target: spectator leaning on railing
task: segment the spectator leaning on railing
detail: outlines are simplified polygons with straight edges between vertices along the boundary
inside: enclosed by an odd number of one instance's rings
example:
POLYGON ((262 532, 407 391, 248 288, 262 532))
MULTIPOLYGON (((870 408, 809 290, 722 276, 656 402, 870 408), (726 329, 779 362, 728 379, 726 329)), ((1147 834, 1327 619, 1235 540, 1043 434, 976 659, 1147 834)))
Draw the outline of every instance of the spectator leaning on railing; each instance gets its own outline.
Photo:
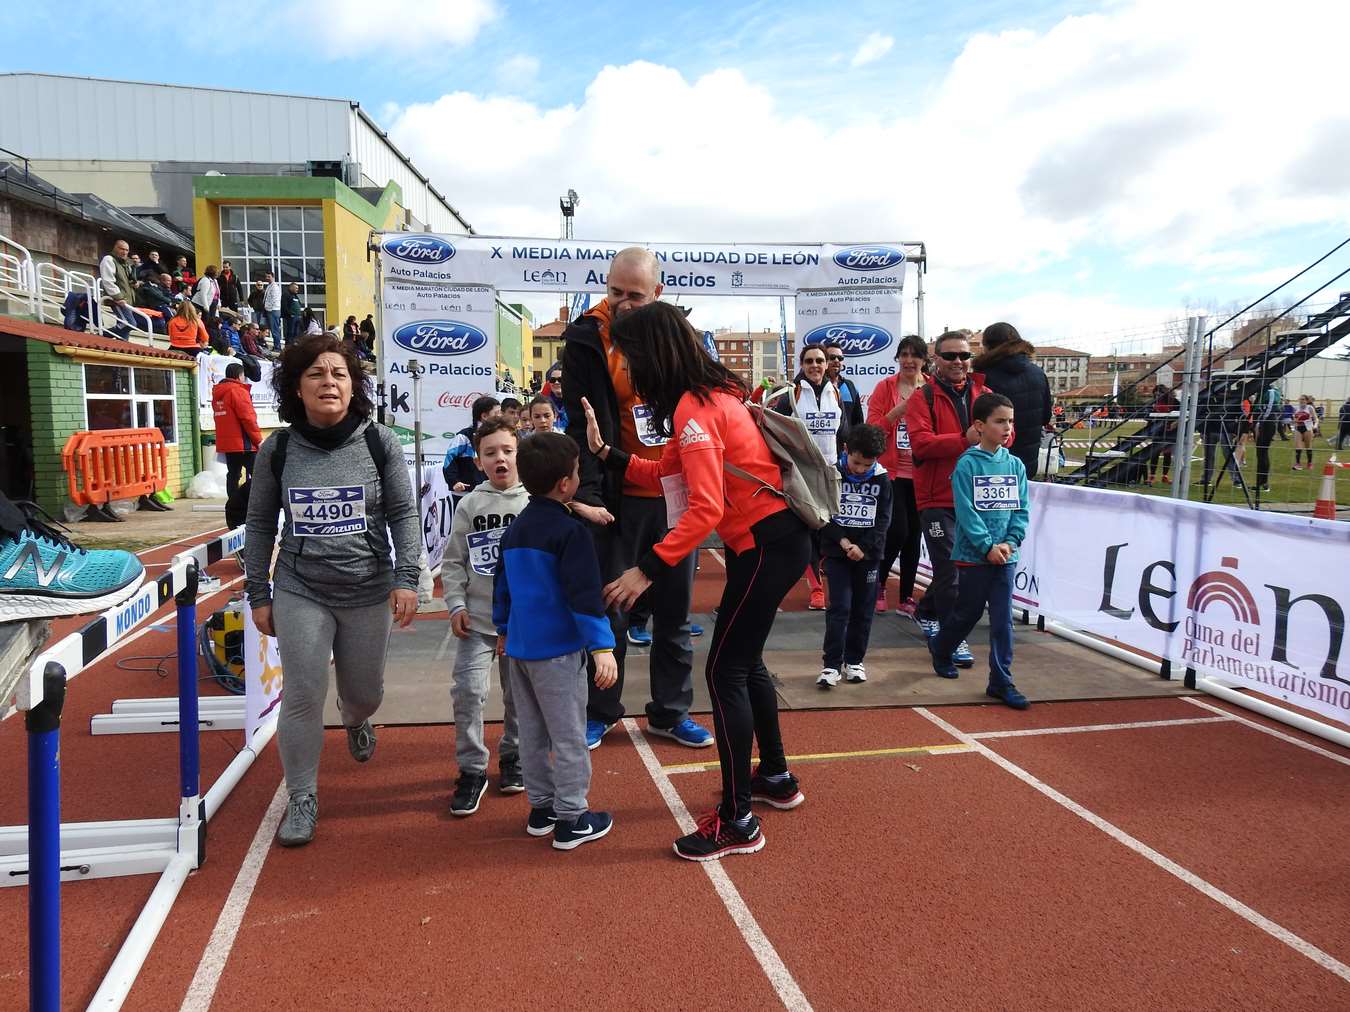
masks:
POLYGON ((124 240, 119 239, 114 244, 110 253, 104 256, 100 262, 100 279, 104 298, 121 323, 113 329, 117 337, 124 340, 128 338, 130 329, 136 326, 136 319, 131 308, 134 303, 134 289, 129 266, 129 244, 124 240))
POLYGON ((160 314, 159 318, 151 317, 155 333, 163 334, 167 333, 167 321, 175 312, 174 299, 171 293, 172 280, 170 276, 143 274, 143 279, 137 290, 137 305, 160 314))

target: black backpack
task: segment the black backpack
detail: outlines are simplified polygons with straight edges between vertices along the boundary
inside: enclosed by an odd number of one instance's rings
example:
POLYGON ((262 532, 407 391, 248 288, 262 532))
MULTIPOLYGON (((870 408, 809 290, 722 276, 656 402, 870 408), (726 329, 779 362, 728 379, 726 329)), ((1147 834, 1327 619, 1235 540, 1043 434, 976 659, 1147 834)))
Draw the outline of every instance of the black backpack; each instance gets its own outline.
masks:
MULTIPOLYGON (((381 482, 383 482, 387 460, 386 449, 378 434, 376 425, 372 423, 363 431, 367 448, 376 466, 381 482)), ((277 433, 277 440, 271 460, 271 469, 277 485, 281 486, 290 434, 290 429, 283 429, 277 433)))

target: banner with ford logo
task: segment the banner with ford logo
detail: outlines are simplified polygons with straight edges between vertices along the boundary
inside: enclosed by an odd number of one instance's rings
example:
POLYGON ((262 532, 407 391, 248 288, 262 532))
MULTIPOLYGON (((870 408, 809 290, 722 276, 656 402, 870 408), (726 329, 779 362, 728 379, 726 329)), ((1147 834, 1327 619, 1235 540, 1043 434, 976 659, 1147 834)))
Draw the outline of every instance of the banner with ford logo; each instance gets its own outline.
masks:
POLYGON ((661 264, 662 280, 667 295, 792 295, 802 289, 903 288, 906 255, 918 252, 918 243, 794 244, 742 243, 659 243, 640 240, 602 242, 552 239, 398 233, 383 236, 379 245, 382 274, 389 281, 483 285, 500 291, 525 292, 604 293, 610 260, 620 250, 633 245, 650 249, 661 264))
MULTIPOLYGON (((425 284, 386 280, 382 286, 382 336, 381 349, 386 371, 386 419, 403 441, 406 459, 411 464, 414 451, 412 435, 415 428, 413 386, 408 363, 415 359, 421 367, 421 412, 424 459, 441 461, 459 429, 470 425, 472 401, 478 396, 495 394, 496 336, 497 317, 495 292, 488 286, 425 284)), ((408 256, 419 256, 424 244, 394 248, 408 256)), ((394 244, 394 236, 382 242, 382 249, 394 244)), ((437 237, 411 236, 402 238, 423 240, 437 237)), ((441 262, 423 258, 421 264, 441 262)))
MULTIPOLYGON (((793 373, 802 347, 813 345, 835 345, 843 351, 846 359, 841 373, 855 384, 864 403, 879 382, 894 374, 896 349, 903 332, 901 328, 902 296, 898 290, 872 290, 799 291, 795 301, 797 339, 793 354, 793 373)), ((850 247, 849 250, 865 250, 867 256, 881 257, 886 247, 850 247)))

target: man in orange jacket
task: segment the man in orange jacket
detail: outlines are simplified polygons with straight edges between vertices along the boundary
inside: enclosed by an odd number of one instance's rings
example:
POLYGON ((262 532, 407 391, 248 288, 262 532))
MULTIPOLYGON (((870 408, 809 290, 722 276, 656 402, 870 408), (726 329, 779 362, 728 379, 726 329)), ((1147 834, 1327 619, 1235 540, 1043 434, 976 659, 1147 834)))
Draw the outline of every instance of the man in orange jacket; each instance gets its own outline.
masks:
POLYGON ((262 439, 248 384, 243 381, 243 363, 233 362, 226 367, 225 379, 215 385, 212 392, 212 404, 216 427, 216 450, 225 455, 227 464, 227 499, 232 496, 240 483, 241 472, 247 470, 251 476, 257 451, 262 439))

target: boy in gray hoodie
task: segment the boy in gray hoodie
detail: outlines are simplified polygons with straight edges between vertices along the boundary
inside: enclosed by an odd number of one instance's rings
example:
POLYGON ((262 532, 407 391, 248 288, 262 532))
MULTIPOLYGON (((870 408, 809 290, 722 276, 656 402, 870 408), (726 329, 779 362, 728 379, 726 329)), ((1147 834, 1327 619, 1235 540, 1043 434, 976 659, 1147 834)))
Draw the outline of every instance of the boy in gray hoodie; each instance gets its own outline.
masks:
MULTIPOLYGON (((500 538, 529 500, 528 493, 518 479, 516 464, 517 435, 511 421, 493 418, 482 423, 473 437, 477 465, 488 477, 459 501, 443 554, 442 581, 452 629, 459 642, 452 674, 452 700, 456 737, 456 758, 459 774, 449 810, 458 817, 476 813, 487 786, 488 750, 483 739, 483 709, 488 698, 491 664, 496 654, 497 632, 493 619, 493 584, 498 562, 500 538)), ((497 659, 505 705, 504 732, 499 746, 500 790, 504 795, 523 792, 524 784, 519 756, 518 727, 504 659, 497 659)))

